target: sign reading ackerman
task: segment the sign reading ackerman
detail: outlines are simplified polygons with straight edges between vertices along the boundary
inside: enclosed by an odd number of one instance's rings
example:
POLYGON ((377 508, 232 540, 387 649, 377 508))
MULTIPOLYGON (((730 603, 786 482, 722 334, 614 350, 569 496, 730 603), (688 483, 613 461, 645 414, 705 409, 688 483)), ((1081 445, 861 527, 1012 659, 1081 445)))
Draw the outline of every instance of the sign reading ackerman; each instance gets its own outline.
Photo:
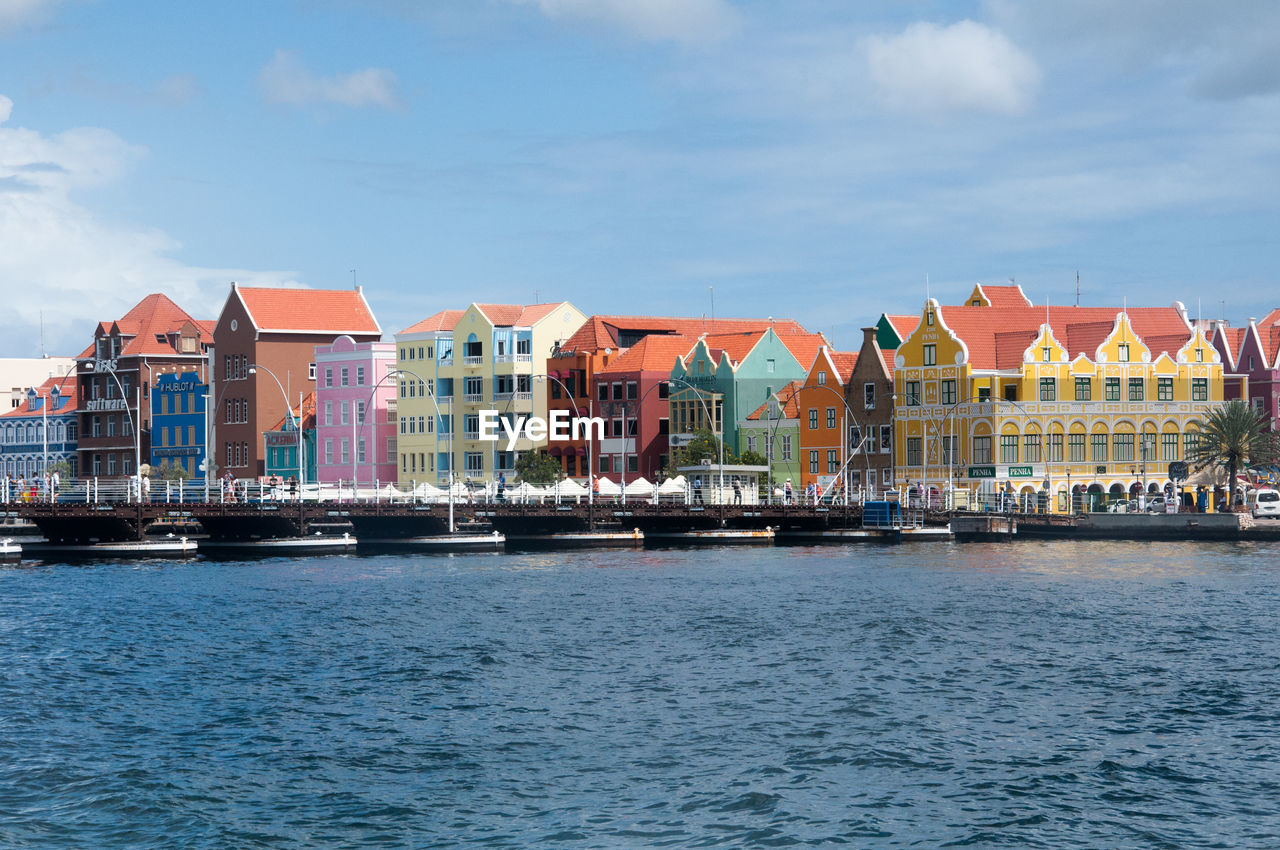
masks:
POLYGON ((588 439, 604 440, 605 426, 604 419, 599 417, 571 417, 571 411, 564 409, 552 410, 549 420, 538 416, 502 415, 499 411, 490 409, 479 411, 479 439, 494 442, 499 441, 499 428, 507 437, 506 451, 513 451, 519 438, 523 436, 536 443, 545 439, 552 442, 588 439))

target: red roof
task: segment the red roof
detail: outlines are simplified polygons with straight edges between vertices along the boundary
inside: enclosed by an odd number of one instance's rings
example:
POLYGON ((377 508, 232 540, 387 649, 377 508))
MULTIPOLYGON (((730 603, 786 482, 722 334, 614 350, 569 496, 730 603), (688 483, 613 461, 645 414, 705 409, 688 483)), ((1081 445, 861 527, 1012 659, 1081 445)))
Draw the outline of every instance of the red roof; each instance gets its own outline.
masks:
POLYGON ((993 308, 1026 307, 1032 306, 1032 302, 1026 296, 1019 285, 998 286, 978 284, 978 287, 993 308))
POLYGON ((654 371, 670 373, 677 359, 687 354, 697 341, 692 337, 680 335, 654 334, 643 338, 605 368, 596 373, 599 377, 615 373, 621 374, 654 371))
POLYGON ((1226 350, 1226 360, 1232 368, 1238 368, 1247 332, 1247 328, 1230 328, 1221 325, 1218 330, 1226 350))
MULTIPOLYGON (((781 407, 782 416, 779 418, 788 419, 797 419, 799 415, 799 395, 798 391, 803 385, 802 381, 791 381, 775 393, 778 400, 785 400, 781 407)), ((746 417, 747 420, 756 420, 765 419, 770 401, 767 401, 746 417)))
MULTIPOLYGON (((1113 330, 1117 317, 1123 312, 1127 314, 1133 330, 1151 351, 1153 361, 1163 351, 1173 356, 1190 339, 1191 330, 1180 311, 1173 307, 1155 308, 1093 308, 1064 306, 1048 308, 1048 321, 1056 339, 1066 347, 1072 359, 1081 354, 1091 359, 1095 357, 1097 348, 1113 330)), ((967 345, 971 367, 982 369, 1014 369, 1022 362, 1022 354, 1046 319, 1046 309, 1037 307, 1003 308, 942 306, 938 308, 943 322, 967 345)))
POLYGON ((618 349, 624 332, 629 335, 646 334, 680 335, 695 338, 705 333, 713 334, 739 332, 763 331, 773 326, 777 332, 805 332, 803 326, 793 320, 782 320, 727 318, 714 319, 687 317, 593 315, 559 347, 565 352, 578 351, 598 352, 608 348, 618 349))
MULTIPOLYGON (((177 353, 177 340, 175 335, 188 323, 194 326, 200 332, 202 342, 211 342, 213 321, 194 319, 167 296, 158 292, 146 296, 122 317, 114 322, 100 322, 95 337, 110 335, 114 330, 124 341, 120 357, 171 355, 177 353)), ((95 346, 92 344, 80 354, 78 360, 94 356, 95 346)))
MULTIPOLYGON (((49 378, 36 389, 37 396, 42 399, 48 399, 53 388, 57 386, 60 394, 64 401, 56 411, 51 406, 48 411, 50 415, 60 415, 76 411, 78 400, 78 382, 74 372, 65 378, 49 378)), ((28 397, 24 392, 19 406, 0 414, 0 418, 26 416, 41 413, 40 409, 32 410, 28 397)))
POLYGON ((401 331, 402 334, 431 332, 450 331, 454 330, 458 322, 465 313, 465 310, 443 310, 401 331))
MULTIPOLYGON (((893 328, 900 340, 905 340, 913 333, 920 320, 919 315, 893 315, 885 314, 885 317, 893 328)), ((894 349, 885 349, 891 351, 894 349)))
POLYGON ((301 417, 302 423, 302 430, 314 429, 316 414, 316 394, 314 391, 303 397, 300 408, 295 408, 290 405, 289 413, 282 417, 270 430, 275 431, 284 431, 287 425, 291 425, 296 417, 301 417))
POLYGON ((486 316, 493 325, 503 327, 530 327, 550 314, 565 302, 555 302, 529 305, 483 304, 478 303, 473 305, 486 316))
POLYGON ((238 295, 256 329, 265 332, 322 333, 337 335, 346 334, 357 336, 381 335, 381 330, 360 290, 325 290, 294 288, 260 288, 235 286, 232 295, 238 295))

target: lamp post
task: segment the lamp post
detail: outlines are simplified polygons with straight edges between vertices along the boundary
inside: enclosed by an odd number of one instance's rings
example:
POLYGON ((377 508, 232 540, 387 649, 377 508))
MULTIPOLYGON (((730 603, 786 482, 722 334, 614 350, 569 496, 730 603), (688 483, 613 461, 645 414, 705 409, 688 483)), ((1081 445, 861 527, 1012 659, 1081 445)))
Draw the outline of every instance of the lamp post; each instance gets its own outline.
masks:
POLYGON ((301 402, 296 417, 294 414, 286 392, 278 378, 272 370, 265 366, 255 363, 248 366, 248 375, 254 375, 260 369, 268 374, 276 384, 280 391, 290 418, 294 423, 297 441, 297 453, 299 490, 300 494, 304 478, 303 465, 301 417, 301 402))
MULTIPOLYGON (((215 464, 214 459, 216 455, 214 444, 214 438, 216 431, 216 417, 223 395, 231 385, 231 378, 226 378, 223 383, 222 389, 218 392, 211 410, 209 404, 211 394, 207 388, 203 396, 205 403, 205 435, 206 439, 204 469, 204 501, 209 502, 209 478, 215 464)), ((207 386, 212 388, 212 380, 207 386)))
MULTIPOLYGON (((723 509, 724 505, 723 494, 723 458, 724 444, 723 421, 723 409, 722 407, 718 445, 718 465, 719 479, 717 491, 717 496, 720 507, 721 518, 723 524, 723 509)), ((704 391, 683 379, 668 377, 667 381, 681 384, 694 392, 696 397, 706 413, 709 427, 715 420, 703 396, 704 391)))
MULTIPOLYGON (((780 409, 784 412, 787 402, 807 391, 825 390, 835 396, 844 407, 847 420, 841 422, 840 438, 842 457, 842 470, 849 463, 848 446, 848 423, 851 422, 857 427, 862 438, 860 445, 865 445, 866 433, 844 396, 831 387, 821 383, 821 385, 802 385, 780 400, 780 409)), ((770 430, 767 447, 769 455, 769 481, 770 499, 772 499, 772 462, 773 434, 783 418, 779 417, 770 430)), ((870 477, 870 458, 868 453, 863 452, 868 479, 870 477)), ((845 504, 848 505, 848 487, 845 485, 845 504)))
MULTIPOLYGON (((588 473, 587 477, 588 485, 588 501, 589 507, 593 505, 594 488, 592 482, 594 477, 593 458, 593 441, 590 427, 588 423, 586 438, 587 445, 588 473)), ((568 397, 573 408, 574 418, 578 417, 578 404, 572 392, 564 382, 557 378, 545 373, 531 375, 531 380, 537 379, 542 381, 551 380, 560 386, 568 397)), ((589 418, 592 410, 588 408, 589 418)))
MULTIPOLYGON (((125 412, 128 418, 135 437, 135 474, 139 485, 138 490, 140 500, 141 498, 141 476, 140 423, 128 406, 127 401, 127 394, 114 369, 106 369, 105 373, 112 379, 120 390, 125 412)), ((139 418, 141 413, 141 389, 140 385, 136 390, 139 418)), ((132 484, 130 481, 129 485, 130 495, 132 492, 132 484)), ((139 369, 139 379, 141 374, 139 369)))

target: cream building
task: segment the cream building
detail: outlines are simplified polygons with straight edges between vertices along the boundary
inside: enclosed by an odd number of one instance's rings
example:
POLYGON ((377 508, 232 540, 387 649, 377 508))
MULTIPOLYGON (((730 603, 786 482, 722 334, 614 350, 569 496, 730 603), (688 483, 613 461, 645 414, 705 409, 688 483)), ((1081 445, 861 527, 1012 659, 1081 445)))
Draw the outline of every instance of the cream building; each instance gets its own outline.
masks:
POLYGON ((399 389, 396 405, 399 484, 425 481, 446 486, 453 471, 455 480, 485 483, 503 471, 510 479, 518 455, 537 446, 522 436, 510 452, 505 437, 497 442, 480 440, 480 415, 483 410, 496 410, 500 416, 547 417, 547 394, 543 387, 547 360, 557 344, 569 338, 586 320, 586 316, 569 302, 531 305, 473 304, 464 310, 444 310, 396 334, 399 389))

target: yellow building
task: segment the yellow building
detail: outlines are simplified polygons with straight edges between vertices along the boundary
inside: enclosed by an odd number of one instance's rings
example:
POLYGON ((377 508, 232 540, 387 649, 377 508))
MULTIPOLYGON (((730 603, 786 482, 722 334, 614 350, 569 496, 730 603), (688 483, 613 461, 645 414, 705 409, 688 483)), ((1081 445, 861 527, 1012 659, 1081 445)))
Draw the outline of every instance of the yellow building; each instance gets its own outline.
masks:
POLYGON ((501 417, 547 417, 547 394, 543 387, 547 359, 557 344, 569 338, 584 322, 587 317, 568 302, 532 305, 472 304, 465 310, 444 310, 396 334, 399 387, 396 412, 397 426, 398 480, 402 486, 423 481, 446 486, 453 470, 455 480, 483 484, 502 472, 511 478, 517 455, 536 446, 523 435, 510 451, 504 434, 498 441, 481 440, 481 412, 494 411, 501 417))
POLYGON ((1105 499, 1164 489, 1170 462, 1184 459, 1198 420, 1223 400, 1223 367, 1211 342, 1188 319, 1181 303, 1165 308, 1036 307, 1005 302, 1005 306, 974 306, 977 290, 964 306, 942 306, 930 298, 917 327, 896 351, 894 437, 898 488, 923 487, 938 502, 951 485, 957 506, 969 498, 990 503, 1014 496, 1022 509, 1067 510, 1069 497, 1076 507, 1098 506, 1105 499))

